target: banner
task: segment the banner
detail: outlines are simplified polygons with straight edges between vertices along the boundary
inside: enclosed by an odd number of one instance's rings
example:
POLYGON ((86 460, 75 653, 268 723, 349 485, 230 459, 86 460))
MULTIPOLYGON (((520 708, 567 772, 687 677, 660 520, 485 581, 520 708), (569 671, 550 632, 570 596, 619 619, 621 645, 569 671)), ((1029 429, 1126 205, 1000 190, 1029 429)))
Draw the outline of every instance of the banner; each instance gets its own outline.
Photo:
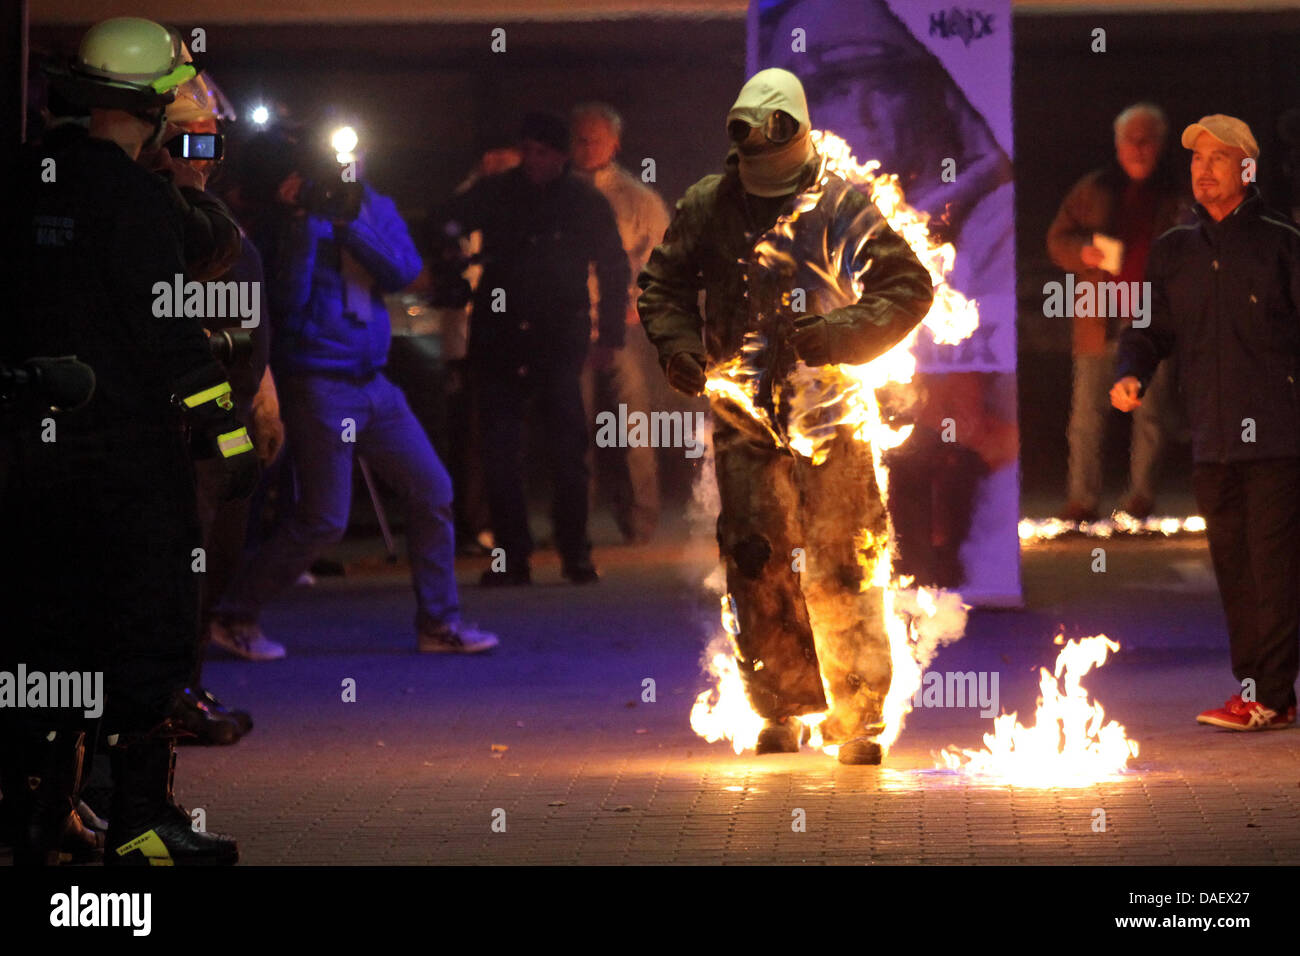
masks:
POLYGON ((885 458, 890 467, 889 505, 899 549, 895 571, 916 576, 917 583, 959 591, 968 603, 978 606, 1019 606, 1022 602, 1019 563, 1019 442, 1016 409, 1014 198, 1012 171, 1010 0, 990 0, 962 8, 924 0, 756 0, 749 10, 748 75, 771 66, 790 70, 804 82, 813 126, 846 139, 858 161, 880 160, 881 172, 897 174, 907 203, 930 215, 930 234, 953 244, 957 253, 948 284, 978 303, 979 326, 970 337, 955 345, 938 345, 924 328, 913 347, 918 370, 905 401, 905 419, 914 423, 913 435, 885 458))

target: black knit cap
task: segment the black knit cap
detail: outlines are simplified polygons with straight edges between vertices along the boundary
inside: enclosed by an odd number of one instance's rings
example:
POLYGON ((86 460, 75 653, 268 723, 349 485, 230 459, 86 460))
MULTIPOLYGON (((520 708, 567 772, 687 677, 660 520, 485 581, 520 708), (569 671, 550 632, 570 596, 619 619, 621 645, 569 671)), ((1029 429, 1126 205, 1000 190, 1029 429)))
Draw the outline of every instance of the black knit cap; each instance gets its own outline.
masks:
POLYGON ((532 112, 525 115, 521 124, 520 139, 532 140, 562 152, 567 152, 569 145, 569 132, 566 122, 553 114, 532 112))

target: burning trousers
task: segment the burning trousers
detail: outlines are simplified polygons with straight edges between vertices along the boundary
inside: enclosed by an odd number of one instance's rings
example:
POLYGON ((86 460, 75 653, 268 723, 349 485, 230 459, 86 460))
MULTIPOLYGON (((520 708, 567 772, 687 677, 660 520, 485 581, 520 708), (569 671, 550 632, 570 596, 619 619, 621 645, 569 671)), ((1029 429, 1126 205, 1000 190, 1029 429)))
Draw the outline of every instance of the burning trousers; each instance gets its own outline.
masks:
POLYGON ((889 641, 884 627, 882 588, 863 588, 887 540, 886 514, 873 469, 870 446, 852 439, 852 429, 840 427, 821 466, 753 440, 715 414, 714 442, 721 507, 718 523, 719 544, 736 613, 739 664, 752 709, 767 720, 831 710, 821 729, 828 743, 878 733, 891 676, 889 641))

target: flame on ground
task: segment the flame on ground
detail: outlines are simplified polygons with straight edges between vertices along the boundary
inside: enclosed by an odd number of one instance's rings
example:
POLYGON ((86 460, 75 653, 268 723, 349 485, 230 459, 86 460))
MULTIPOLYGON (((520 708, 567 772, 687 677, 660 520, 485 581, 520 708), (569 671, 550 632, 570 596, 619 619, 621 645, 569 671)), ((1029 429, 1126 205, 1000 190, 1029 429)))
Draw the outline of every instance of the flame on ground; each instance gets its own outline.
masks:
POLYGON ((1073 522, 1056 518, 1040 519, 1022 519, 1018 524, 1018 533, 1021 543, 1032 543, 1051 540, 1066 534, 1076 533, 1089 537, 1109 538, 1117 534, 1160 534, 1166 536, 1185 533, 1191 534, 1202 533, 1206 530, 1205 519, 1199 516, 1179 517, 1151 517, 1144 519, 1137 519, 1123 512, 1116 512, 1111 518, 1090 522, 1073 522))
POLYGON ((1052 788, 1089 785, 1126 771, 1129 759, 1138 755, 1139 743, 1127 737, 1124 725, 1106 719, 1100 702, 1091 702, 1080 681, 1091 670, 1104 664, 1108 653, 1120 650, 1120 645, 1103 634, 1064 642, 1061 636, 1055 642, 1063 645, 1052 673, 1040 667, 1040 695, 1032 726, 1019 724, 1015 712, 994 717, 994 731, 983 736, 985 749, 977 751, 948 746, 939 756, 947 769, 1017 786, 1052 788))

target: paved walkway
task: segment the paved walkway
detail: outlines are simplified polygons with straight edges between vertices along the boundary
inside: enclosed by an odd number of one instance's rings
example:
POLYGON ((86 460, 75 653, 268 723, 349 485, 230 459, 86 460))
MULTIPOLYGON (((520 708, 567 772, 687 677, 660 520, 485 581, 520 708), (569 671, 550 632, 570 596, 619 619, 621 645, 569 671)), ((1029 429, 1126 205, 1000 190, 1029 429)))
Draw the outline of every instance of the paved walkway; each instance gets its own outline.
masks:
MULTIPOLYGON (((1124 648, 1085 684, 1142 745, 1133 773, 1121 780, 1078 790, 1049 791, 984 785, 934 770, 933 752, 950 743, 974 748, 990 725, 972 708, 915 712, 883 768, 847 768, 816 752, 756 759, 698 739, 688 727, 688 711, 701 688, 700 650, 716 626, 716 604, 698 586, 712 564, 709 543, 664 543, 645 549, 606 548, 597 553, 606 579, 591 589, 563 585, 554 563, 540 563, 534 588, 491 593, 465 586, 469 617, 502 634, 502 646, 488 657, 450 658, 414 654, 410 598, 399 571, 372 561, 349 576, 290 593, 267 614, 264 627, 291 650, 287 660, 263 665, 225 660, 210 663, 207 682, 229 703, 253 710, 257 729, 236 747, 183 750, 177 791, 187 805, 206 809, 208 828, 237 835, 247 864, 454 863, 1300 863, 1300 733, 1233 734, 1194 725, 1194 714, 1234 692, 1203 538, 1108 543, 1108 573, 1090 572, 1092 542, 1066 541, 1025 548, 1026 611, 974 613, 964 639, 941 652, 933 670, 998 670, 1003 708, 1032 712, 1039 665, 1052 665, 1058 626, 1070 637, 1105 632, 1124 648), (644 678, 655 680, 657 702, 641 702, 644 678), (356 681, 356 703, 341 701, 346 679, 356 681), (1093 832, 1097 808, 1105 810, 1106 830, 1093 832)), ((467 586, 478 565, 467 561, 460 571, 467 586)))

